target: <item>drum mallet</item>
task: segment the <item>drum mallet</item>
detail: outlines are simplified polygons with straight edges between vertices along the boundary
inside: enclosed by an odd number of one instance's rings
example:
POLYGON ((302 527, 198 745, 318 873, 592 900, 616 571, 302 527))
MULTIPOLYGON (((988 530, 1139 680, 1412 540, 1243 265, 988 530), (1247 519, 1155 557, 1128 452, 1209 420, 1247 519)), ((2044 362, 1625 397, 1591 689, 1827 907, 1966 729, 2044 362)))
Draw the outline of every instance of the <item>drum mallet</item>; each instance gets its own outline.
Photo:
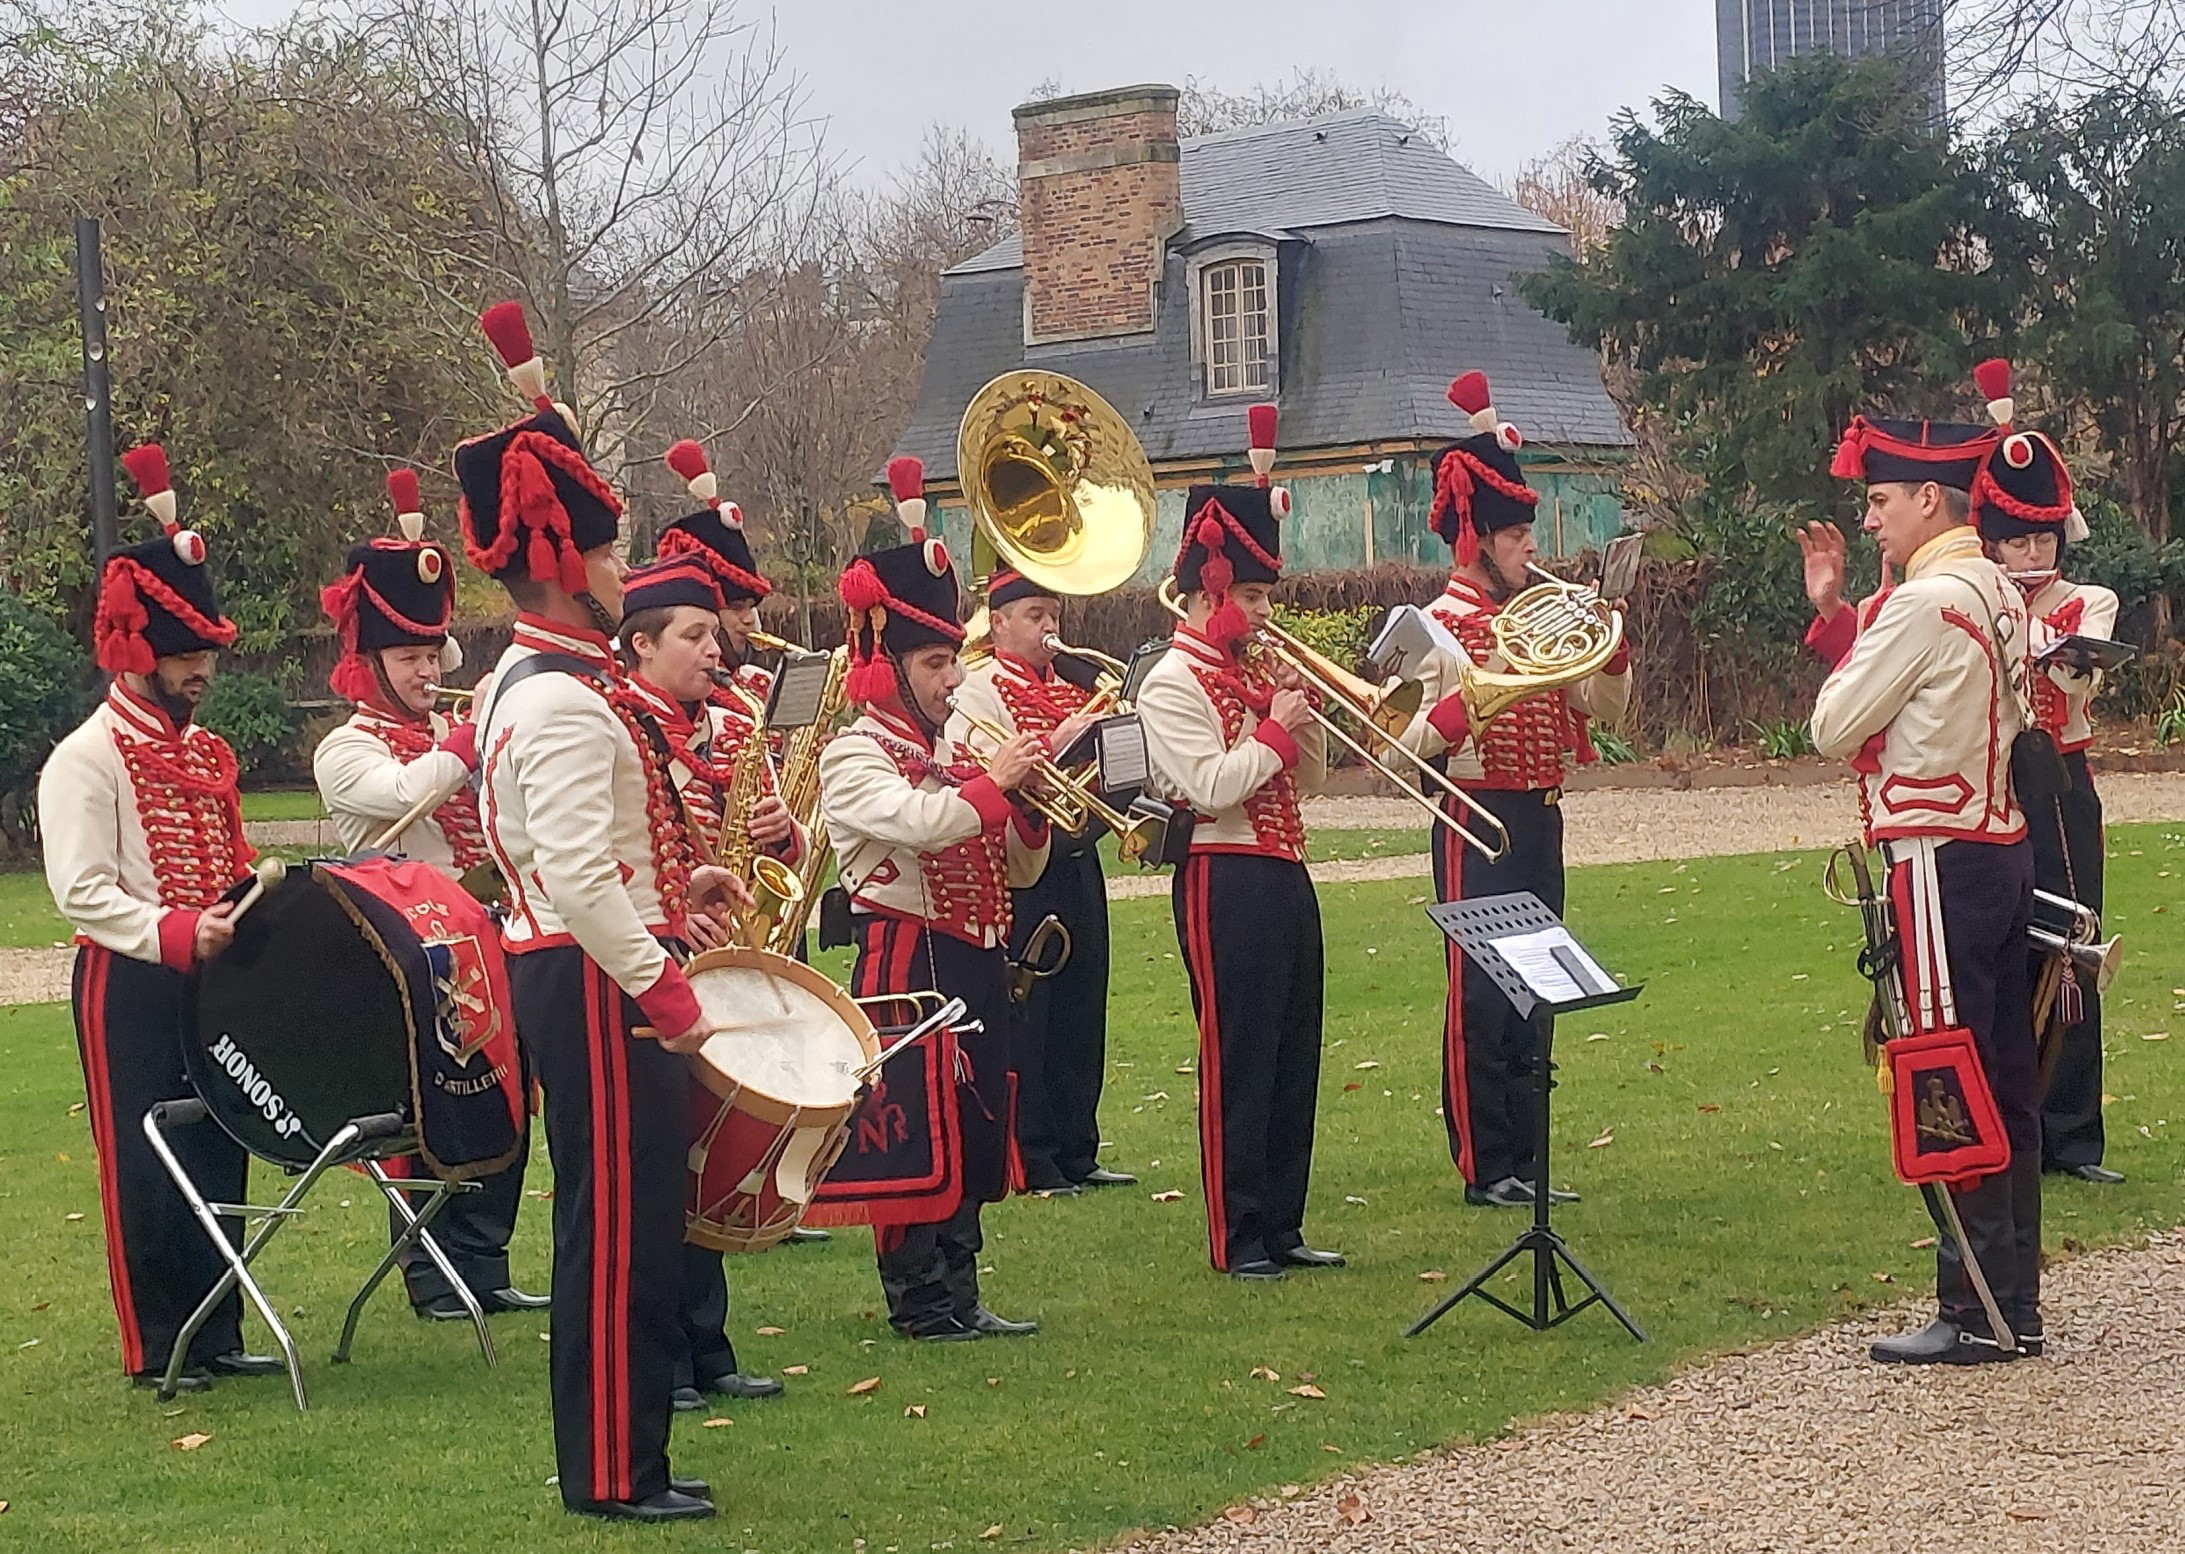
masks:
POLYGON ((284 860, 277 857, 262 858, 255 866, 253 883, 236 904, 232 912, 228 914, 227 921, 232 925, 238 922, 259 900, 269 888, 279 885, 285 878, 288 866, 284 860))

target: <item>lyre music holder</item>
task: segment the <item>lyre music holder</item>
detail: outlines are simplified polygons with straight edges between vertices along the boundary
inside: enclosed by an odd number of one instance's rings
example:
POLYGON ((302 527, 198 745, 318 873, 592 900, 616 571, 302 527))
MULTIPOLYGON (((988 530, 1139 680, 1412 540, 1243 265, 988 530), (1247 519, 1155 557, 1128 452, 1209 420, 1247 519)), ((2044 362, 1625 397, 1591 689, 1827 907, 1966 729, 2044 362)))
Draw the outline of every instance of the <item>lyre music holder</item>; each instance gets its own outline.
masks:
POLYGON ((1427 909, 1429 917, 1471 960, 1485 971, 1521 1017, 1533 1021, 1539 1044, 1534 1070, 1535 1130, 1534 1212, 1532 1225, 1498 1256, 1406 1330, 1405 1337, 1416 1336, 1468 1297, 1476 1296, 1539 1332, 1555 1327, 1596 1302, 1604 1306, 1638 1342, 1647 1342, 1645 1333, 1573 1254, 1550 1223, 1549 1152, 1553 1019, 1557 1015, 1631 1000, 1644 985, 1618 986, 1578 944, 1559 919, 1535 894, 1521 892, 1436 904, 1427 909), (1490 1279, 1529 1251, 1533 1257, 1533 1298, 1530 1311, 1519 1309, 1486 1287, 1490 1279), (1589 1293, 1575 1304, 1568 1302, 1562 1274, 1564 1264, 1589 1293))

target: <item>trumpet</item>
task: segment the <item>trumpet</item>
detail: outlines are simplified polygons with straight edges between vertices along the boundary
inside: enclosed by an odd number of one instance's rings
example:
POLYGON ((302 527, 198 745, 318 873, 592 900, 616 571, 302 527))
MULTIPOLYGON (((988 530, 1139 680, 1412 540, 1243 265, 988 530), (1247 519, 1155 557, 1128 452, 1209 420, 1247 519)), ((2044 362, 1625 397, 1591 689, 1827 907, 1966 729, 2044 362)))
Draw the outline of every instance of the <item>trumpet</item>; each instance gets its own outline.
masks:
MULTIPOLYGON (((2037 888, 2028 929, 2028 941, 2051 957, 2052 967, 2066 962, 2091 974, 2096 992, 2106 992, 2121 962, 2120 935, 2101 940, 2101 915, 2089 905, 2037 888)), ((2057 989, 2048 987, 2051 999, 2057 989)))
MULTIPOLYGON (((1044 756, 1033 767, 1039 786, 1025 790, 1022 797, 1054 826, 1074 836, 1081 835, 1095 818, 1117 835, 1119 856, 1126 862, 1137 862, 1157 840, 1162 830, 1160 819, 1151 815, 1127 815, 1106 802, 1095 789, 1093 773, 1068 771, 1044 756)), ((947 703, 975 732, 998 745, 1012 737, 1007 730, 969 710, 952 693, 947 703)), ((977 751, 970 752, 983 768, 988 763, 977 751)))
MULTIPOLYGON (((1343 669, 1271 622, 1247 639, 1253 648, 1289 668, 1323 699, 1358 721, 1368 733, 1353 736, 1320 706, 1313 706, 1311 716, 1326 732, 1394 785, 1398 792, 1491 862, 1508 853, 1510 840, 1503 822, 1430 762, 1402 744, 1399 737, 1418 710, 1423 697, 1423 683, 1407 678, 1384 690, 1343 669), (1421 784, 1438 787, 1496 839, 1490 843, 1422 792, 1421 784), (1379 751, 1392 752, 1409 771, 1387 761, 1379 751)), ((1158 589, 1160 602, 1181 620, 1187 610, 1171 575, 1158 589)))
POLYGON ((444 703, 451 707, 463 706, 473 702, 475 695, 475 690, 441 685, 435 685, 432 689, 432 694, 436 703, 444 703))

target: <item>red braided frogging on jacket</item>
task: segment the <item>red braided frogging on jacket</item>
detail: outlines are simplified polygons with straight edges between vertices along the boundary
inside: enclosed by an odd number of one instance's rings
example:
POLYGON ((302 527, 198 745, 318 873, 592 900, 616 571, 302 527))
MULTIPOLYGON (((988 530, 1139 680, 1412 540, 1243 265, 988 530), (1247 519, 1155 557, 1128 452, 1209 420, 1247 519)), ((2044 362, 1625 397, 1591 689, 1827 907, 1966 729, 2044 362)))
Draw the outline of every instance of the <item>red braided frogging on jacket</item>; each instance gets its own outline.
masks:
MULTIPOLYGON (((1269 853, 1294 861, 1305 860, 1305 834, 1295 772, 1287 767, 1244 799, 1243 807, 1259 845, 1269 853)), ((1204 667, 1194 661, 1192 671, 1220 715, 1224 745, 1233 748, 1242 735, 1246 709, 1265 719, 1277 688, 1272 682, 1238 672, 1204 667)))
POLYGON ((127 738, 117 731, 114 741, 129 775, 162 906, 199 911, 211 905, 242 877, 257 855, 244 838, 236 756, 225 740, 204 730, 174 742, 127 738))
MULTIPOLYGON (((452 851, 454 872, 461 874, 491 859, 483 831, 477 793, 467 782, 429 816, 445 837, 452 851)), ((412 722, 385 719, 375 720, 371 730, 405 766, 438 748, 429 727, 412 722)))
POLYGON ((686 930, 691 878, 699 860, 667 763, 646 728, 650 713, 620 685, 606 698, 636 748, 645 780, 647 821, 651 858, 667 931, 672 937, 681 937, 686 930))

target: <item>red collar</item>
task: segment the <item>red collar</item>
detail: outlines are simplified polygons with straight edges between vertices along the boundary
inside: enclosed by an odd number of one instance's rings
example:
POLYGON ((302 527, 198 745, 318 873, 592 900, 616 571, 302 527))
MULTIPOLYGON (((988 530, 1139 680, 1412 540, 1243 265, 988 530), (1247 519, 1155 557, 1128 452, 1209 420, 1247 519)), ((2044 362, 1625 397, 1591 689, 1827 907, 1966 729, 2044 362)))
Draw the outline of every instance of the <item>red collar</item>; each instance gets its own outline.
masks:
POLYGON ((154 700, 140 696, 128 687, 117 674, 110 683, 108 703, 115 713, 132 732, 144 738, 178 742, 186 738, 185 730, 176 726, 164 709, 154 700))
POLYGON ((1187 654, 1211 667, 1236 668, 1232 655, 1188 623, 1179 622, 1173 635, 1173 644, 1186 650, 1187 654))
POLYGON ((933 740, 907 714, 876 704, 867 704, 866 716, 870 717, 893 737, 914 745, 931 754, 935 748, 933 740))
POLYGON ((1501 607, 1501 603, 1497 601, 1472 579, 1460 573, 1452 573, 1445 591, 1446 596, 1486 613, 1497 613, 1501 607))
POLYGON ((512 636, 512 644, 537 652, 559 653, 579 657, 609 670, 616 666, 609 637, 590 628, 574 627, 526 611, 518 616, 512 636))
POLYGON ((1054 678, 1052 664, 1042 669, 1019 657, 997 650, 993 656, 997 667, 1005 669, 1021 679, 1036 685, 1050 684, 1054 678))

